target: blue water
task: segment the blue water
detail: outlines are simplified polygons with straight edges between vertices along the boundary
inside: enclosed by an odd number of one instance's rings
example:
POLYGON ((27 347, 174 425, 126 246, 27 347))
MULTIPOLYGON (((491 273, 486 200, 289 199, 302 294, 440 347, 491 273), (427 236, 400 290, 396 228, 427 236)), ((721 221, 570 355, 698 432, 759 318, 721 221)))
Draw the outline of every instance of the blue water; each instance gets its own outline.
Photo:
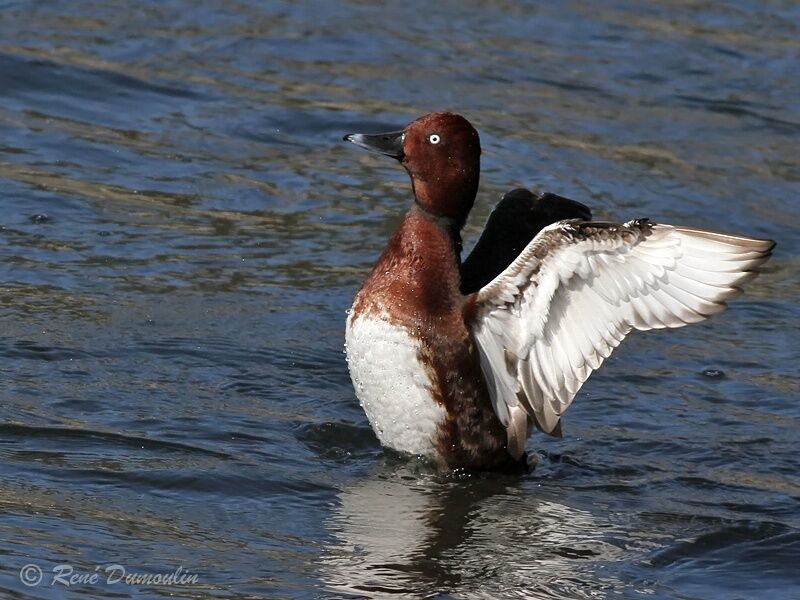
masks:
POLYGON ((0 2, 0 583, 2 597, 439 598, 800 598, 800 306, 800 44, 800 5, 789 1, 548 3, 484 2, 340 2, 19 0, 0 2), (344 311, 411 197, 406 176, 395 163, 342 144, 342 133, 399 127, 424 112, 446 109, 461 112, 479 128, 484 148, 481 193, 464 237, 468 248, 500 194, 520 184, 585 201, 603 220, 640 217, 776 239, 779 247, 762 274, 721 316, 684 330, 633 335, 583 388, 565 420, 562 440, 534 436, 527 446, 539 465, 526 477, 445 475, 381 449, 354 397, 342 354, 344 311), (107 581, 112 564, 151 580, 107 581), (178 571, 196 578, 174 585, 151 579, 178 571))

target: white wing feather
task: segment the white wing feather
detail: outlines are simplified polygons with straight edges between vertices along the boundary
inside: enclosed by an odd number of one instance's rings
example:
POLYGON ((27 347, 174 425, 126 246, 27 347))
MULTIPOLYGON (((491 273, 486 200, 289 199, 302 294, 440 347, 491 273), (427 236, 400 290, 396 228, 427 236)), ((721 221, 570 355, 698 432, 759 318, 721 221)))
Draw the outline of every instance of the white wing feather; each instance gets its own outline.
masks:
POLYGON ((585 381, 632 329, 673 328, 700 321, 725 309, 725 301, 740 294, 739 286, 756 275, 753 270, 768 258, 774 242, 638 221, 621 224, 563 221, 543 229, 506 270, 477 293, 477 310, 472 329, 496 414, 507 429, 510 453, 521 456, 532 422, 548 434, 558 430, 560 419, 585 381))

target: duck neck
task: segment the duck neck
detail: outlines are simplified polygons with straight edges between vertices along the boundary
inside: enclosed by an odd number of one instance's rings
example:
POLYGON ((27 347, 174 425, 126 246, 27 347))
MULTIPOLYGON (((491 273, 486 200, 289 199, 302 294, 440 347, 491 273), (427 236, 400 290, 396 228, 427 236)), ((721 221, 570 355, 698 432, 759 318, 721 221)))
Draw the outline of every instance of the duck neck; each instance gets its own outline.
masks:
POLYGON ((432 181, 426 178, 412 176, 412 185, 415 201, 415 206, 424 213, 456 229, 456 234, 462 228, 473 205, 477 192, 479 180, 479 168, 453 173, 456 177, 439 176, 432 181))
POLYGON ((432 223, 445 233, 452 243, 456 254, 456 258, 460 261, 460 257, 462 249, 462 239, 460 233, 463 223, 453 217, 435 214, 416 201, 410 210, 410 213, 421 217, 427 221, 432 223))

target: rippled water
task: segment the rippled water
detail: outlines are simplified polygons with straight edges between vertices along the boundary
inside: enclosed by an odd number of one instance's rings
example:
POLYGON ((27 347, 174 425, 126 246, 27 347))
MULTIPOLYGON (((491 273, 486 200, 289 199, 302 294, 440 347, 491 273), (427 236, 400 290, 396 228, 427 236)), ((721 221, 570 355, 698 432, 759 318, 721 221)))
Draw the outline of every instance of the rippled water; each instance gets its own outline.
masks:
POLYGON ((800 458, 800 307, 800 79, 800 5, 790 1, 546 3, 486 2, 325 3, 200 0, 143 1, 0 1, 0 352, 2 356, 0 446, 0 590, 7 597, 265 597, 800 598, 800 458), (539 466, 523 477, 446 475, 381 450, 353 395, 342 354, 344 310, 409 200, 409 185, 397 165, 340 143, 341 133, 400 126, 425 111, 461 111, 480 129, 484 148, 482 191, 465 236, 468 247, 499 194, 517 185, 549 190, 589 203, 601 219, 640 217, 775 238, 780 245, 764 273, 724 315, 685 330, 632 336, 584 388, 567 417, 561 441, 535 436, 528 445, 539 466), (115 563, 137 574, 191 573, 197 580, 177 587, 162 584, 53 581, 60 564, 76 575, 102 574, 115 563))

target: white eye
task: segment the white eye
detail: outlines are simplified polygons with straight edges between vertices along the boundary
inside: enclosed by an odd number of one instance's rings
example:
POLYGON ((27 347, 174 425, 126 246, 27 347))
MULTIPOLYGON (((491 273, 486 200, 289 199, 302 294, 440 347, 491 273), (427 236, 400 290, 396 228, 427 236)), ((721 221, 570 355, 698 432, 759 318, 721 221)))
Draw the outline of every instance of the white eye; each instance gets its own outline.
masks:
POLYGON ((436 134, 431 134, 428 139, 430 143, 434 144, 438 144, 440 141, 440 136, 436 134))

